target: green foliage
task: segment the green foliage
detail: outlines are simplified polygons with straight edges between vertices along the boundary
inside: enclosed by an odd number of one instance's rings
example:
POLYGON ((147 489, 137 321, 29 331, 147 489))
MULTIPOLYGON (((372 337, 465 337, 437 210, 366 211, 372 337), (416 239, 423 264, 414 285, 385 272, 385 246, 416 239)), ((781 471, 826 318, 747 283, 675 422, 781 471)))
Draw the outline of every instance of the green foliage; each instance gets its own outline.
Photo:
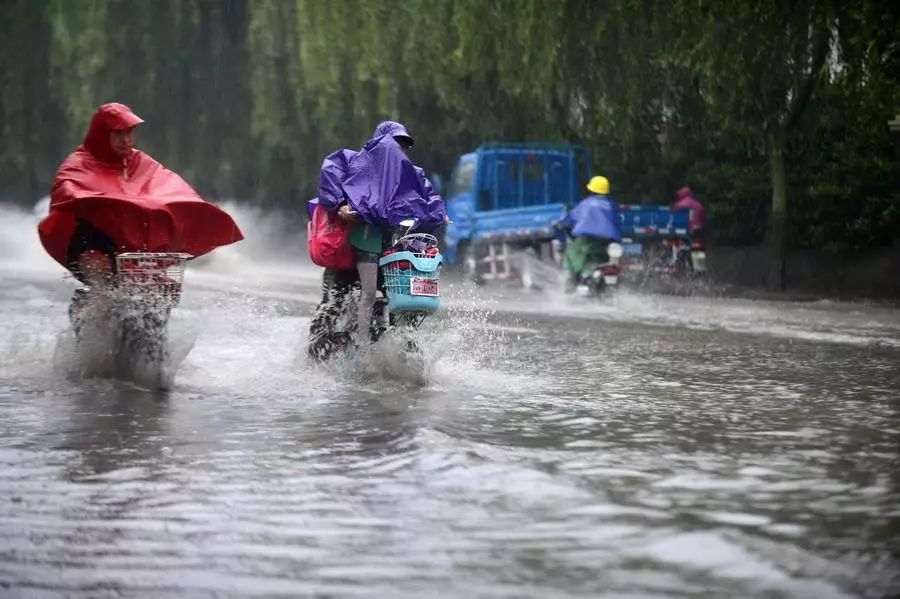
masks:
POLYGON ((900 89, 900 81, 876 76, 861 86, 852 85, 847 78, 837 80, 820 94, 812 108, 819 118, 806 121, 792 151, 797 161, 802 160, 806 167, 797 177, 798 199, 793 211, 791 223, 797 245, 822 247, 835 252, 848 248, 855 249, 880 245, 890 245, 900 229, 900 171, 886 124, 896 113, 900 89))
POLYGON ((381 119, 405 120, 416 137, 415 159, 428 169, 448 175, 458 155, 487 140, 542 140, 582 142, 592 153, 595 170, 609 176, 621 201, 667 203, 677 187, 689 183, 707 206, 714 238, 726 244, 761 240, 770 213, 771 189, 767 140, 783 139, 791 200, 787 207, 789 244, 836 247, 887 244, 897 224, 897 166, 883 122, 898 112, 896 13, 875 0, 840 3, 828 0, 726 2, 722 0, 453 0, 154 0, 11 0, 0 5, 0 64, 8 82, 0 92, 0 175, 10 193, 27 203, 46 192, 56 164, 82 139, 90 115, 102 101, 128 102, 148 123, 139 131, 139 145, 180 173, 211 199, 230 197, 296 208, 314 193, 321 157, 338 147, 359 147, 381 119), (822 39, 828 42, 827 60, 817 70, 815 60, 822 39), (806 110, 794 110, 801 96, 806 110))

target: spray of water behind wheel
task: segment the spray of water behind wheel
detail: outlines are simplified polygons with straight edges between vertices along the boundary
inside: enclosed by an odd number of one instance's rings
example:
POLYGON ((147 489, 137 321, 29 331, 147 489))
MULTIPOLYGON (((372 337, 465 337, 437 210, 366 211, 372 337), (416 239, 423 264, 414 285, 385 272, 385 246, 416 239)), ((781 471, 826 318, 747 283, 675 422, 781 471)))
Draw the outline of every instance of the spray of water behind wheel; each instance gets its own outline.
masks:
POLYGON ((538 291, 554 291, 563 289, 563 281, 559 261, 553 256, 539 257, 533 249, 529 248, 523 251, 513 253, 511 260, 514 270, 520 274, 522 286, 526 289, 538 291))
POLYGON ((168 333, 171 313, 179 301, 185 262, 191 257, 186 254, 162 254, 132 253, 116 256, 117 269, 113 281, 106 287, 83 288, 76 291, 70 308, 71 328, 60 335, 54 358, 55 365, 70 377, 81 378, 95 376, 120 378, 153 389, 169 389, 172 385, 175 372, 190 350, 192 343, 179 343, 177 347, 171 347, 168 333))

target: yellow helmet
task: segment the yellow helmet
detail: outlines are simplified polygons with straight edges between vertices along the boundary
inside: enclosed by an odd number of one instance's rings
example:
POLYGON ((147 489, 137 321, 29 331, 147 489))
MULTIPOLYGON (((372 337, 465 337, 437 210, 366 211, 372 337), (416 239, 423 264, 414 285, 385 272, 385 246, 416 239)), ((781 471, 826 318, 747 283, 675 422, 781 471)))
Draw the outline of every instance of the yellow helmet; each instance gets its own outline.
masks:
POLYGON ((593 176, 590 180, 586 187, 590 191, 597 194, 609 194, 610 188, 608 178, 601 176, 593 176))

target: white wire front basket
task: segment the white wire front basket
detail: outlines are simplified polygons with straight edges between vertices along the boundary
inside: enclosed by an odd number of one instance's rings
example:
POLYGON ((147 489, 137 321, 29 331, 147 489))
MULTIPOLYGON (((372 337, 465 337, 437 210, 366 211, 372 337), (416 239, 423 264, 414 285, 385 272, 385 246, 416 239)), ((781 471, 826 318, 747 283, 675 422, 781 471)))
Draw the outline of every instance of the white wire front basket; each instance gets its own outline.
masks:
POLYGON ((124 291, 135 294, 178 297, 181 291, 186 261, 193 257, 190 253, 153 253, 133 252, 116 255, 118 287, 124 291))

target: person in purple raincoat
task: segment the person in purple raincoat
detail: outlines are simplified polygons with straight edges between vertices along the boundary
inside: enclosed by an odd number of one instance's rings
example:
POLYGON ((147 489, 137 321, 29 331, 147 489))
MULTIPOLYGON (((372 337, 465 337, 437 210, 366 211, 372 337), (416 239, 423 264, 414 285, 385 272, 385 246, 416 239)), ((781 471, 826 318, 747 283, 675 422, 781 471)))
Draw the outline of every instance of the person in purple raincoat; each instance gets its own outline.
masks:
MULTIPOLYGON (((376 127, 373 135, 359 151, 341 149, 330 154, 323 160, 318 187, 318 203, 330 211, 336 211, 340 218, 355 225, 350 236, 350 243, 355 248, 361 292, 357 316, 357 345, 365 345, 370 341, 369 332, 378 279, 378 262, 389 238, 390 229, 406 219, 416 219, 416 231, 431 232, 447 222, 445 203, 425 175, 424 170, 411 162, 406 153, 415 142, 404 125, 393 121, 384 121, 376 127)), ((335 301, 335 294, 326 291, 325 296, 331 303, 335 301)), ((326 285, 329 278, 335 278, 335 274, 325 272, 326 285)))
POLYGON ((377 126, 372 137, 359 152, 345 149, 336 151, 326 157, 321 168, 318 192, 319 203, 328 210, 338 210, 341 215, 354 211, 361 221, 370 226, 391 228, 406 219, 417 219, 417 231, 432 231, 445 223, 446 211, 443 201, 425 175, 424 170, 411 162, 406 153, 415 143, 403 124, 392 121, 384 121, 377 126))

